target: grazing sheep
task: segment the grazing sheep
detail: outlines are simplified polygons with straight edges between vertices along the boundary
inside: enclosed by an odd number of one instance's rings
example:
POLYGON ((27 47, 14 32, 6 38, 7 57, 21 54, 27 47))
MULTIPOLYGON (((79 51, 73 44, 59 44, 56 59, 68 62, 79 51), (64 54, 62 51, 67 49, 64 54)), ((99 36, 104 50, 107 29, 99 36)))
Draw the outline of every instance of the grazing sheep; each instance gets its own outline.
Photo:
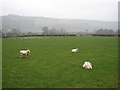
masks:
POLYGON ((71 52, 78 52, 78 48, 74 49, 73 48, 71 52))
POLYGON ((91 63, 86 61, 85 63, 84 61, 83 68, 86 69, 92 69, 92 64, 91 63))
POLYGON ((30 50, 20 50, 20 56, 21 58, 23 54, 24 55, 28 56, 30 54, 30 50))

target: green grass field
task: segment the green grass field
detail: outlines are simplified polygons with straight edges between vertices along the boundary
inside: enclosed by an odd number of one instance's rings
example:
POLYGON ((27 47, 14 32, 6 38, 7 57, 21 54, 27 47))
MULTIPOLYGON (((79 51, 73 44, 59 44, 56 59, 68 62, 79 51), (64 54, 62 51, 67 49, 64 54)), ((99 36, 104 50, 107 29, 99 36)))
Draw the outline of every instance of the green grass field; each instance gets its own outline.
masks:
POLYGON ((82 36, 80 37, 52 37, 30 38, 22 38, 24 39, 16 38, 18 39, 13 38, 3 39, 2 56, 2 70, 3 68, 2 75, 2 87, 5 88, 117 88, 118 86, 118 41, 117 37, 98 37, 86 36, 82 36), (20 58, 19 50, 21 49, 30 49, 31 53, 27 59, 26 57, 20 58), (93 69, 91 70, 87 70, 82 68, 82 66, 85 61, 90 61, 93 65, 93 69), (79 48, 79 52, 77 53, 71 53, 71 49, 73 49, 74 48, 79 48))

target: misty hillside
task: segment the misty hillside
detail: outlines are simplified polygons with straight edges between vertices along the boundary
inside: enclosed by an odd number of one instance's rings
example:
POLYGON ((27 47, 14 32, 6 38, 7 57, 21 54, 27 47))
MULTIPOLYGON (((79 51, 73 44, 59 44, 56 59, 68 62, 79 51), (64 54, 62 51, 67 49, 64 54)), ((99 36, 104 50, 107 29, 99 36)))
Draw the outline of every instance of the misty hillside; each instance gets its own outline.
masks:
POLYGON ((87 28, 88 32, 94 32, 94 31, 102 28, 103 29, 110 29, 117 30, 117 22, 107 21, 102 21, 90 20, 74 19, 58 19, 54 18, 38 17, 34 17, 20 16, 14 15, 10 15, 8 16, 2 16, 2 28, 12 29, 14 28, 20 30, 22 32, 41 32, 43 27, 46 26, 49 28, 53 28, 58 29, 58 30, 63 29, 68 32, 84 32, 87 28))

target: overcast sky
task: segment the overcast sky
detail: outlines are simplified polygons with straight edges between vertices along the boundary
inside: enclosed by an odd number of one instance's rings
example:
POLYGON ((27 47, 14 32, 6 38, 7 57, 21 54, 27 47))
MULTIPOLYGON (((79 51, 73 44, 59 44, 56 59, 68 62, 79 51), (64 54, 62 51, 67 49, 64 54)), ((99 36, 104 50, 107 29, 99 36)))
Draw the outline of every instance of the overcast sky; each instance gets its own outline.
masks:
POLYGON ((61 18, 78 19, 85 19, 96 20, 113 21, 117 21, 118 17, 118 1, 120 0, 0 0, 2 1, 1 6, 2 8, 2 12, 1 12, 0 13, 0 15, 17 14, 17 15, 30 16, 50 17, 55 18, 61 18))

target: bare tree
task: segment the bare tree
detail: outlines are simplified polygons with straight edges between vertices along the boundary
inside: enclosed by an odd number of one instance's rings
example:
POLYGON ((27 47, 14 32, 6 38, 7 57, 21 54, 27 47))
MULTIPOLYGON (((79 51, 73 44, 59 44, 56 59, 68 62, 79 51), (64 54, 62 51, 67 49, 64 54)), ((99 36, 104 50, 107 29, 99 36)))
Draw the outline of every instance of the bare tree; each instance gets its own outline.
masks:
POLYGON ((48 35, 49 33, 48 27, 46 26, 42 28, 43 33, 41 34, 45 35, 48 35))

